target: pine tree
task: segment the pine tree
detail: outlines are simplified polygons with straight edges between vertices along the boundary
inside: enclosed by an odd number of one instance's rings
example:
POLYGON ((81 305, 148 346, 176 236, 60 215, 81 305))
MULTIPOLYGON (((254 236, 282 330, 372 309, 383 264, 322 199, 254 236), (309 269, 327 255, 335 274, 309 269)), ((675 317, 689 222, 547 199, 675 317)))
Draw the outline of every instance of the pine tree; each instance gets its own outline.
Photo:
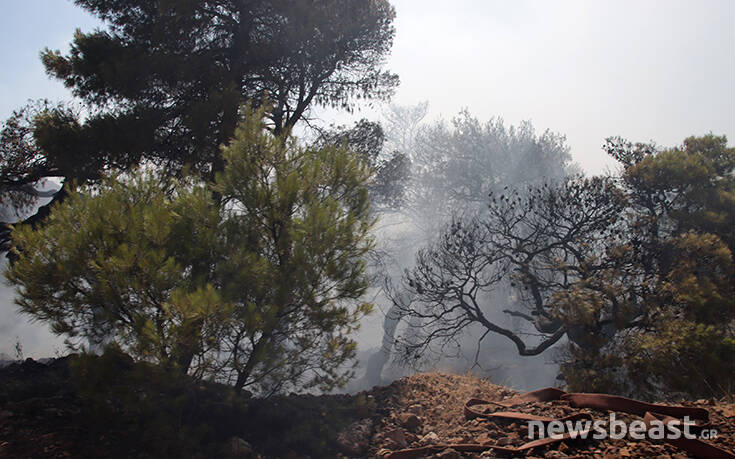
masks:
MULTIPOLYGON (((392 43, 394 10, 386 0, 177 0, 76 0, 77 4, 103 20, 108 29, 84 33, 77 31, 68 54, 48 49, 41 54, 47 74, 63 82, 85 104, 86 118, 64 107, 41 107, 16 113, 3 128, 3 157, 0 163, 0 194, 7 203, 11 193, 31 192, 38 179, 55 174, 66 181, 94 182, 103 170, 116 169, 125 170, 146 161, 176 177, 185 165, 212 178, 224 166, 219 146, 229 141, 240 118, 239 108, 247 101, 256 106, 266 100, 273 108, 268 112, 269 126, 275 133, 285 131, 304 118, 315 104, 350 109, 360 100, 387 99, 398 83, 398 77, 382 69, 392 43), (21 164, 9 163, 5 158, 22 158, 21 164)), ((54 197, 58 201, 66 196, 66 187, 54 197)), ((41 219, 49 209, 45 209, 35 220, 41 219)))
POLYGON ((64 203, 54 208, 43 227, 19 226, 13 234, 18 259, 5 275, 19 287, 19 305, 25 314, 50 324, 53 331, 78 342, 85 337, 96 343, 115 344, 138 358, 169 365, 198 376, 214 377, 244 387, 268 390, 303 384, 326 388, 346 382, 351 367, 343 365, 355 355, 355 343, 349 336, 372 306, 360 300, 367 287, 364 257, 372 246, 369 192, 370 169, 359 157, 340 147, 303 148, 287 133, 274 136, 258 113, 249 113, 230 144, 222 150, 225 167, 209 187, 194 179, 166 179, 143 169, 105 179, 99 187, 79 187, 64 203))

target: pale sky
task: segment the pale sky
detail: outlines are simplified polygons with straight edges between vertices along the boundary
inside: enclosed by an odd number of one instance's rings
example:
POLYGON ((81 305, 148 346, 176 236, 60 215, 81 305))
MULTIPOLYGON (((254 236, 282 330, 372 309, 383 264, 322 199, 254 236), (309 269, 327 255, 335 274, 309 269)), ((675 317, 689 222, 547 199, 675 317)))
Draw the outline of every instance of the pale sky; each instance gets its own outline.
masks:
POLYGON ((482 120, 497 115, 514 124, 529 118, 539 132, 547 128, 566 135, 575 160, 589 173, 601 172, 607 162, 600 148, 606 136, 621 135, 635 141, 655 140, 659 145, 676 145, 689 135, 708 133, 725 134, 735 141, 735 64, 732 51, 735 40, 735 2, 727 0, 679 1, 591 1, 473 1, 401 0, 395 3, 397 36, 390 67, 403 80, 395 101, 406 105, 426 98, 434 112, 449 117, 464 106, 482 120))
MULTIPOLYGON (((600 149, 605 137, 618 134, 635 141, 655 140, 660 145, 676 145, 689 135, 711 132, 735 138, 733 119, 735 67, 731 50, 735 37, 735 2, 728 0, 634 0, 499 1, 491 0, 394 0, 397 35, 388 67, 400 75, 402 82, 394 102, 406 105, 429 100, 431 117, 450 118, 464 107, 482 120, 498 115, 511 124, 530 119, 539 132, 548 129, 566 135, 575 160, 589 173, 600 173, 609 162, 600 149)), ((62 84, 47 79, 37 55, 45 46, 65 51, 76 27, 89 32, 98 22, 67 0, 0 0, 0 56, 4 62, 0 90, 0 118, 4 119, 29 98, 68 99, 62 84)))
MULTIPOLYGON (((725 134, 735 141, 735 92, 731 87, 735 79, 735 64, 731 47, 735 41, 735 2, 728 0, 632 0, 588 1, 461 0, 393 0, 397 13, 395 46, 387 67, 398 74, 402 82, 394 101, 405 106, 429 100, 431 118, 450 118, 464 107, 481 120, 500 115, 509 125, 530 119, 539 133, 547 129, 566 135, 574 159, 589 173, 600 173, 611 163, 600 150, 606 136, 621 135, 634 141, 654 141, 662 146, 677 145, 688 135, 708 133, 725 134)), ((67 99, 69 95, 62 85, 47 78, 37 55, 45 47, 66 51, 76 27, 90 32, 98 22, 67 0, 0 0, 0 118, 4 119, 29 98, 67 99)), ((0 351, 5 353, 9 336, 3 336, 0 351)), ((10 305, 0 304, 1 321, 10 305)))

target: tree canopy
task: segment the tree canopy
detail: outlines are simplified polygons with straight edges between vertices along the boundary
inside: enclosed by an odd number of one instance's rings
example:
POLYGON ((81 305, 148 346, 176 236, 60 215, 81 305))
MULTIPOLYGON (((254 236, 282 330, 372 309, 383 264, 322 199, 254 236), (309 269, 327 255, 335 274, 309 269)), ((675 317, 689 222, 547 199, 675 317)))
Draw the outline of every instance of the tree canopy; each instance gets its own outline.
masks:
POLYGON ((136 357, 168 365, 184 371, 267 392, 287 387, 317 385, 325 389, 344 382, 352 367, 344 365, 354 356, 355 344, 349 336, 370 306, 360 300, 367 287, 364 257, 372 246, 370 204, 367 186, 371 169, 358 157, 340 147, 302 148, 287 134, 276 136, 266 129, 261 117, 252 113, 238 129, 233 141, 222 151, 226 166, 210 186, 193 179, 171 179, 140 169, 107 178, 98 186, 82 186, 52 211, 45 224, 35 229, 25 224, 13 232, 18 259, 5 274, 19 289, 18 305, 32 318, 50 323, 53 331, 78 343, 85 338, 99 344, 115 344, 136 357))
MULTIPOLYGON (((398 83, 397 76, 383 69, 383 62, 392 46, 394 10, 386 0, 318 0, 306 2, 294 0, 211 0, 203 1, 77 0, 76 4, 100 18, 108 28, 87 33, 77 31, 68 54, 46 48, 41 57, 48 74, 64 83, 85 104, 82 111, 50 106, 18 111, 3 127, 3 159, 0 169, 4 197, 32 189, 40 178, 52 175, 82 182, 96 179, 103 170, 125 169, 148 161, 176 176, 185 165, 211 176, 223 167, 219 146, 230 141, 240 116, 239 108, 246 102, 257 105, 265 101, 273 107, 268 111, 269 127, 276 133, 286 130, 305 117, 314 104, 352 109, 359 100, 388 99, 398 83)), ((66 189, 55 198, 64 198, 66 189)))
POLYGON ((415 208, 433 209, 441 213, 446 221, 457 210, 475 210, 485 205, 489 193, 501 191, 504 186, 532 183, 566 176, 575 172, 564 136, 552 132, 548 130, 539 135, 531 123, 527 121, 517 126, 506 126, 502 118, 492 118, 484 123, 465 110, 452 119, 450 123, 440 122, 419 130, 415 133, 411 152, 412 176, 412 185, 409 198, 415 208))

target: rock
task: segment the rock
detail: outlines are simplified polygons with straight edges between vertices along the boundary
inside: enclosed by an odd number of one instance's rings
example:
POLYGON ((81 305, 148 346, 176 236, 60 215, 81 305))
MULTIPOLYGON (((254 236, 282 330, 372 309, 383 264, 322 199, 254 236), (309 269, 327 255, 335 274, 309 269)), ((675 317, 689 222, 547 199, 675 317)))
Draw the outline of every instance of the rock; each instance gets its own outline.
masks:
POLYGON ((442 459, 460 459, 461 457, 460 453, 455 450, 451 448, 447 448, 441 452, 436 455, 437 458, 442 459))
POLYGON ((254 457, 254 453, 251 445, 240 437, 231 437, 227 442, 223 450, 223 456, 232 459, 248 459, 254 457))
POLYGON ((387 434, 387 437, 394 442, 398 447, 402 449, 408 447, 408 442, 405 434, 403 430, 399 429, 395 429, 387 434))
POLYGON ((406 428, 411 429, 415 429, 421 426, 423 422, 422 422, 421 418, 416 415, 412 413, 402 413, 398 415, 398 420, 401 425, 406 428))
POLYGON ((0 411, 0 421, 4 421, 4 420, 8 419, 13 416, 13 413, 11 411, 7 410, 4 410, 0 411))
MULTIPOLYGON (((403 449, 400 445, 390 438, 385 438, 381 443, 382 447, 391 450, 396 450, 403 449)), ((342 454, 339 455, 342 456, 342 454)))
POLYGON ((337 443, 341 452, 347 455, 356 456, 362 456, 369 446, 369 443, 373 428, 373 419, 367 418, 352 423, 337 435, 337 443))
POLYGON ((376 456, 376 457, 380 459, 384 458, 393 452, 393 451, 384 448, 377 451, 376 456))
POLYGON ((723 416, 728 418, 735 417, 735 405, 730 404, 732 405, 727 405, 719 409, 723 416))
POLYGON ((510 444, 511 443, 511 439, 508 437, 502 437, 497 440, 496 445, 501 446, 505 446, 510 444))
POLYGON ((544 456, 545 459, 561 459, 566 458, 569 456, 568 455, 562 452, 556 450, 552 450, 545 453, 544 456))
POLYGON ((421 404, 412 404, 414 405, 410 405, 407 409, 408 412, 411 413, 418 415, 423 411, 423 408, 421 404))
POLYGON ((431 445, 439 443, 439 439, 438 435, 434 432, 429 432, 420 439, 419 442, 423 445, 431 445))
POLYGON ((412 433, 408 432, 404 432, 408 444, 410 444, 416 442, 418 442, 419 438, 418 436, 412 433))

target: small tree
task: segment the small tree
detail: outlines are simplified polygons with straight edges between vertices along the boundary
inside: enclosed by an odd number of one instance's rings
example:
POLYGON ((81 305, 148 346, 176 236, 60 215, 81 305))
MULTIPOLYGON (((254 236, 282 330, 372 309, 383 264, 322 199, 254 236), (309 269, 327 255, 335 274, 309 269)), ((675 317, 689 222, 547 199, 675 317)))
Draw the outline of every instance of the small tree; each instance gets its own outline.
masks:
POLYGON ((378 176, 372 187, 383 198, 380 203, 386 230, 381 232, 384 274, 387 306, 382 347, 368 363, 370 378, 378 376, 390 357, 396 340, 396 332, 401 333, 404 324, 397 323, 405 317, 409 335, 415 331, 414 338, 430 333, 432 317, 421 317, 426 311, 416 314, 407 312, 411 288, 403 290, 400 280, 402 269, 425 241, 434 239, 454 215, 471 214, 486 207, 487 195, 492 192, 500 193, 510 185, 537 183, 567 176, 573 169, 564 137, 547 131, 538 136, 530 123, 507 127, 499 118, 482 123, 465 111, 452 119, 451 124, 443 122, 421 124, 429 106, 425 103, 412 107, 393 107, 386 115, 386 138, 384 153, 393 153, 392 157, 378 164, 378 176))
MULTIPOLYGON (((733 234, 735 191, 735 149, 728 148, 726 137, 710 135, 686 138, 681 146, 660 151, 651 145, 639 144, 634 146, 620 139, 609 139, 607 151, 624 166, 622 177, 630 202, 628 241, 616 250, 625 261, 631 281, 628 292, 640 311, 632 327, 609 352, 624 357, 624 367, 636 391, 648 394, 674 390, 700 396, 719 395, 732 389, 735 372, 735 267, 733 263, 734 238, 733 234)), ((610 373, 611 369, 602 367, 600 373, 610 373)))
POLYGON ((55 207, 47 223, 36 230, 23 225, 13 232, 19 258, 5 275, 19 287, 19 307, 33 318, 49 322, 54 332, 73 338, 90 338, 95 343, 112 342, 139 358, 179 367, 182 371, 266 390, 304 383, 327 387, 344 382, 350 371, 342 365, 354 355, 355 344, 348 336, 371 306, 358 301, 367 287, 363 257, 371 247, 369 198, 366 186, 371 170, 361 161, 342 148, 302 149, 290 135, 276 136, 264 129, 261 113, 249 115, 224 153, 226 167, 211 187, 192 181, 161 181, 151 172, 137 171, 127 176, 112 176, 97 188, 85 187, 73 192, 69 201, 55 207))
POLYGON ((258 385, 269 388, 308 377, 309 383, 327 387, 345 382, 351 371, 341 372, 340 365, 354 356, 356 343, 347 336, 358 327, 359 319, 371 310, 371 305, 359 301, 368 286, 364 258, 372 247, 370 205, 367 184, 371 176, 370 169, 362 159, 341 147, 329 146, 319 149, 300 149, 291 137, 275 137, 259 126, 257 118, 251 118, 237 132, 236 139, 224 150, 227 166, 215 188, 223 197, 222 211, 224 215, 223 240, 228 254, 217 268, 217 278, 225 280, 225 297, 232 299, 236 313, 226 341, 228 348, 223 364, 235 374, 235 386, 258 385))

